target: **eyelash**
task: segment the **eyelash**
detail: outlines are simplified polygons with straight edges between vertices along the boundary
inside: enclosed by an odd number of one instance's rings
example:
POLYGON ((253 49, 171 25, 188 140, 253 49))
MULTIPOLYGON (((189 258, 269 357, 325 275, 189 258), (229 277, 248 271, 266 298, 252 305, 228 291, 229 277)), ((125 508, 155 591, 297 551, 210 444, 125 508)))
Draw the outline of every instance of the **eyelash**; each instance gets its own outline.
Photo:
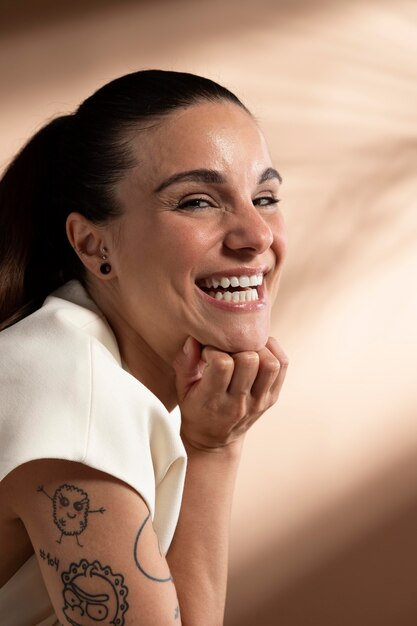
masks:
MULTIPOLYGON (((175 210, 199 210, 212 207, 209 201, 203 198, 193 198, 179 203, 175 206, 175 210), (202 207, 200 206, 193 205, 193 203, 198 203, 203 201, 207 206, 202 207)), ((254 205, 263 207, 272 205, 280 203, 280 199, 272 196, 262 196, 254 199, 254 205), (256 201, 260 200, 268 200, 267 204, 256 204, 256 201)))
POLYGON ((280 199, 273 196, 261 196, 263 197, 256 198, 255 197, 254 202, 257 200, 267 200, 269 201, 265 204, 261 204, 256 206, 268 206, 272 205, 277 204, 280 202, 280 199))

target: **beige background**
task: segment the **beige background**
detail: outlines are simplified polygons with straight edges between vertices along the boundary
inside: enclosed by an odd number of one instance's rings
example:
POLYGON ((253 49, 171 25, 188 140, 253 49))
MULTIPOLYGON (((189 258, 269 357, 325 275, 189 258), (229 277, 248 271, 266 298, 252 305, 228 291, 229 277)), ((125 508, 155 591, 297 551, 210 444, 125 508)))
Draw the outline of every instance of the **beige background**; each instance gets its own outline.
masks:
POLYGON ((98 86, 115 76, 141 68, 179 69, 208 75, 235 90, 257 115, 270 143, 276 166, 284 176, 283 205, 292 248, 274 317, 274 332, 290 357, 291 365, 280 403, 251 431, 242 462, 233 515, 230 585, 226 626, 414 626, 417 622, 417 423, 416 419, 417 273, 417 2, 410 0, 307 0, 153 1, 3 1, 0 5, 0 164, 2 168, 24 140, 53 115, 69 111, 98 86))

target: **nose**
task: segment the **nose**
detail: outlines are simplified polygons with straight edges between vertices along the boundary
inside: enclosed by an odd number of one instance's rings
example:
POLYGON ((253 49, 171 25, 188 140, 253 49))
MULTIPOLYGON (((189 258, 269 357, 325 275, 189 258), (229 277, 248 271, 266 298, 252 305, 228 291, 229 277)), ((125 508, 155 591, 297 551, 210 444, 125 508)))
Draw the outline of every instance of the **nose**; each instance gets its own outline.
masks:
POLYGON ((271 227, 259 211, 259 209, 251 203, 249 204, 241 205, 238 210, 230 213, 228 227, 224 240, 225 247, 233 251, 245 251, 252 254, 261 254, 271 246, 273 241, 274 237, 271 227))

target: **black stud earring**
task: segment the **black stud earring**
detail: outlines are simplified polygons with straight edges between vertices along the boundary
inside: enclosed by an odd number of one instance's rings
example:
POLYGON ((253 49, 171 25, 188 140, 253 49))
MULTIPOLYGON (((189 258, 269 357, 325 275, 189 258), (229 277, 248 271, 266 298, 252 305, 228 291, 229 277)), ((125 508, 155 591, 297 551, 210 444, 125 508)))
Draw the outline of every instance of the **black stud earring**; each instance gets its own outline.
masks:
POLYGON ((102 263, 100 266, 100 272, 103 274, 109 274, 111 270, 111 265, 108 263, 102 263))

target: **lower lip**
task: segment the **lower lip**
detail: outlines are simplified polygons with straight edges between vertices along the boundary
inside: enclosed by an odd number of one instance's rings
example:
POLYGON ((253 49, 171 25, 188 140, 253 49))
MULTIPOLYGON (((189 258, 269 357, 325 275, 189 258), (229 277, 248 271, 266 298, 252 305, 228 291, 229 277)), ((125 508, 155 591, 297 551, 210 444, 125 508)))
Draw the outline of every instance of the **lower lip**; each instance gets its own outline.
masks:
POLYGON ((266 303, 264 283, 263 283, 257 287, 258 295, 258 300, 247 302, 227 302, 223 300, 217 300, 206 293, 196 286, 197 291, 200 297, 206 302, 215 307, 224 311, 233 312, 247 312, 260 311, 266 307, 266 303))

